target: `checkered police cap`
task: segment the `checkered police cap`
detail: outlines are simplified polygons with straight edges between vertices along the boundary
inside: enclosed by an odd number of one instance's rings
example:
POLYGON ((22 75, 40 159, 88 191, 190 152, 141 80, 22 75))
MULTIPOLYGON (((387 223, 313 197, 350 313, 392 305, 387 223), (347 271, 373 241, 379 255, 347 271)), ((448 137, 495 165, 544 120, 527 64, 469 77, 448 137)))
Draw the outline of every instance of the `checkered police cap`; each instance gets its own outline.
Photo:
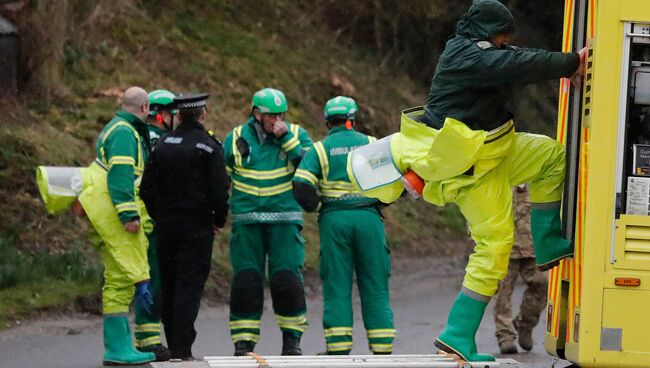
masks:
POLYGON ((203 93, 189 93, 187 94, 181 94, 175 97, 174 98, 174 104, 175 108, 180 109, 191 109, 206 106, 209 94, 203 93))

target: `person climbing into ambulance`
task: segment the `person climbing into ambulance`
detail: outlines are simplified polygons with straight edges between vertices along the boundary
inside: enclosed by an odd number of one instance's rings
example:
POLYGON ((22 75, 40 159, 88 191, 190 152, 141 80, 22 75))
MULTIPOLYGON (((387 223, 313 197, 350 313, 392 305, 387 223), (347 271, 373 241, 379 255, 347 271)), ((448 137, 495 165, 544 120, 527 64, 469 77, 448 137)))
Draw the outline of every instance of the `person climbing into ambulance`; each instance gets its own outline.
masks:
POLYGON ((507 109, 515 86, 561 78, 579 79, 583 74, 586 50, 575 53, 554 52, 538 49, 519 48, 509 45, 518 26, 507 7, 495 0, 476 0, 457 24, 455 34, 448 42, 439 59, 425 106, 408 109, 402 112, 400 132, 353 151, 348 157, 348 174, 354 186, 366 195, 388 203, 398 199, 406 187, 412 193, 435 205, 456 204, 467 221, 475 246, 468 262, 462 288, 449 314, 447 325, 435 341, 436 347, 470 361, 494 361, 494 356, 477 353, 475 336, 487 305, 507 271, 508 261, 514 240, 514 223, 512 207, 512 187, 529 182, 531 210, 531 229, 537 264, 542 269, 552 268, 562 259, 573 255, 572 245, 562 237, 560 211, 565 171, 565 148, 554 139, 541 135, 515 132, 514 115, 507 109))

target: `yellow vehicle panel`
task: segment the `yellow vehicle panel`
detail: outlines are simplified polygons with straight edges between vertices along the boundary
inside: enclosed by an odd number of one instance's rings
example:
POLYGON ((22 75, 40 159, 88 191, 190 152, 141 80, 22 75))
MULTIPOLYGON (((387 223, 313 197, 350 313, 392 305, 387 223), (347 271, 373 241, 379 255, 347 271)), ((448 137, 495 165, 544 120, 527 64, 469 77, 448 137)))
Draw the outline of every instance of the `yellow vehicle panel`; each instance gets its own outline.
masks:
POLYGON ((564 261, 549 273, 546 350, 551 354, 565 358, 582 367, 650 367, 650 341, 647 337, 650 324, 650 216, 621 213, 620 202, 626 195, 625 175, 627 168, 629 136, 621 137, 621 130, 631 115, 627 104, 631 101, 627 84, 631 61, 623 57, 637 51, 634 47, 647 48, 650 56, 650 43, 637 46, 629 30, 636 24, 650 24, 650 0, 566 0, 563 51, 575 51, 588 44, 590 50, 587 75, 581 91, 571 87, 570 81, 563 79, 560 84, 560 97, 558 107, 558 139, 566 145, 576 147, 574 156, 567 156, 576 163, 575 180, 568 184, 573 192, 572 231, 568 235, 573 237, 574 257, 564 261), (579 111, 572 115, 571 108, 575 93, 582 95, 579 111), (579 124, 575 135, 571 135, 571 124, 579 124))

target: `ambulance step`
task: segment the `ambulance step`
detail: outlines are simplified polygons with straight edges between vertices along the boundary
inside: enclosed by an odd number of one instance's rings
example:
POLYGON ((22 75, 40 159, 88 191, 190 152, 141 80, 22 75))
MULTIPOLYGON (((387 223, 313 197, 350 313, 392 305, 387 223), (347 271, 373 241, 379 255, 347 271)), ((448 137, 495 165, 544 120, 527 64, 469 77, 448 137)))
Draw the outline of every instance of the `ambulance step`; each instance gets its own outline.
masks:
MULTIPOLYGON (((522 367, 519 363, 512 359, 499 359, 495 362, 475 362, 471 363, 460 361, 456 356, 439 354, 417 355, 334 355, 298 356, 261 356, 254 354, 240 357, 226 356, 205 356, 203 362, 194 362, 189 365, 185 361, 182 367, 203 368, 223 368, 227 367, 242 368, 352 368, 360 367, 369 368, 409 368, 413 367, 424 368, 509 368, 522 367)), ((169 362, 162 363, 150 363, 153 368, 170 368, 179 367, 179 365, 169 362)))

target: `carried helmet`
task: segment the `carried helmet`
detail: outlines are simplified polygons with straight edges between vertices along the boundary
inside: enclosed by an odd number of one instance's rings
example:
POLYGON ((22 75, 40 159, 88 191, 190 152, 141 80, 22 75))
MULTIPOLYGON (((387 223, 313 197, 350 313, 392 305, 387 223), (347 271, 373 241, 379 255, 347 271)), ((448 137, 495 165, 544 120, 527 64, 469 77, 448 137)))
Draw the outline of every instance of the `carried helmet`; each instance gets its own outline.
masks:
POLYGON ((326 120, 329 121, 334 119, 353 120, 355 119, 358 107, 354 99, 344 96, 337 96, 327 101, 324 110, 324 115, 326 120))
POLYGON ((258 109, 262 113, 283 113, 287 111, 287 101, 285 96, 283 92, 277 89, 269 88, 265 88, 258 91, 253 95, 252 103, 252 107, 258 109))
POLYGON ((150 108, 149 116, 156 116, 160 110, 167 109, 172 115, 176 114, 177 110, 171 108, 175 96, 172 92, 162 89, 161 89, 150 92, 148 96, 150 108))

